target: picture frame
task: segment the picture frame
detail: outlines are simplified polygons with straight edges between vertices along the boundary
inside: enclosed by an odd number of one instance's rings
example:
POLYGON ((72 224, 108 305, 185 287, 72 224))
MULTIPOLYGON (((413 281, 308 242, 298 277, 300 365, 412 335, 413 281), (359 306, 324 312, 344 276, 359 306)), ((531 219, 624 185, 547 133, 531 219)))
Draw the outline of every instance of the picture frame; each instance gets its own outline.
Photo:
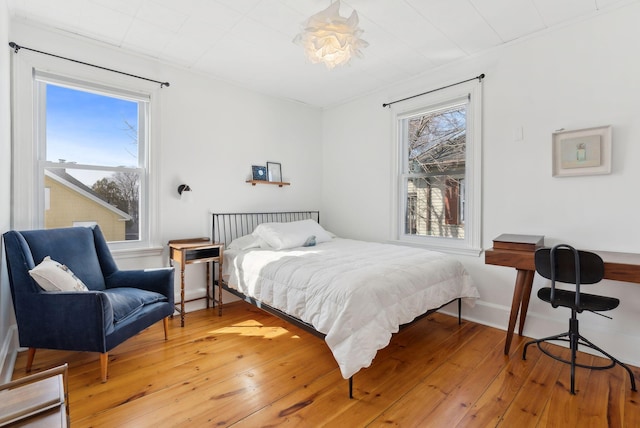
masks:
POLYGON ((252 166, 252 180, 259 181, 266 181, 267 179, 267 171, 265 166, 253 165, 252 166))
POLYGON ((282 182, 282 177, 281 164, 276 162, 267 162, 267 173, 268 181, 273 182, 282 182))
POLYGON ((556 177, 598 175, 611 173, 612 125, 566 131, 557 131, 552 134, 553 168, 552 175, 556 177))

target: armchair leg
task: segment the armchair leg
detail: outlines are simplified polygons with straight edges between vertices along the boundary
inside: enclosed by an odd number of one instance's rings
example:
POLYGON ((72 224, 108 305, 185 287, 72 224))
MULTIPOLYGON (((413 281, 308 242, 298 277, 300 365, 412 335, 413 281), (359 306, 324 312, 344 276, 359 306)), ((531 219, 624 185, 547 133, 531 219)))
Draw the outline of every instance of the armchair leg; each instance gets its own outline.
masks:
POLYGON ((108 353, 106 352, 100 354, 101 377, 102 383, 106 383, 107 381, 107 373, 108 357, 108 353))
POLYGON ((34 359, 36 350, 36 348, 32 348, 32 347, 28 349, 28 354, 26 367, 26 371, 27 373, 31 372, 32 366, 34 359))
POLYGON ((164 330, 165 340, 168 340, 168 321, 169 317, 165 317, 163 320, 163 324, 164 330))

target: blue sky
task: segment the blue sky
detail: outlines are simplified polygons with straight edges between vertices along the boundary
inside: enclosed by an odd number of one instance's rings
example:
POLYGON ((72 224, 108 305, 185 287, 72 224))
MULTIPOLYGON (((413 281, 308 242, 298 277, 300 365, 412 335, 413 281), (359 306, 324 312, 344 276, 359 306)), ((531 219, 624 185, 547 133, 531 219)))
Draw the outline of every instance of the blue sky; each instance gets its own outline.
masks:
POLYGON ((112 166, 138 166, 137 147, 134 134, 127 128, 127 122, 138 129, 138 102, 47 84, 47 160, 55 162, 61 159, 80 164, 112 166))

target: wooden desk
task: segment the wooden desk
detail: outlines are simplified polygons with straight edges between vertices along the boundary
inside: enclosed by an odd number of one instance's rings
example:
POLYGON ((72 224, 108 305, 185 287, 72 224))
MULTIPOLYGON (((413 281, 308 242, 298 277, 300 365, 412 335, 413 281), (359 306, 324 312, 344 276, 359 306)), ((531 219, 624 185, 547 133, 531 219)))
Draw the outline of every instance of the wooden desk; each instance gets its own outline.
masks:
MULTIPOLYGON (((224 244, 212 242, 207 238, 194 238, 168 241, 170 252, 169 258, 171 267, 175 261, 180 264, 180 276, 181 292, 180 305, 178 309, 181 317, 181 327, 184 327, 185 309, 185 303, 206 298, 206 307, 209 308, 209 303, 213 298, 214 292, 213 290, 214 286, 210 276, 210 267, 209 263, 218 264, 218 275, 219 281, 222 277, 223 250, 224 244), (186 300, 184 291, 185 285, 184 281, 185 277, 185 265, 195 263, 206 263, 206 296, 192 299, 186 300), (208 285, 211 284, 211 293, 208 285)), ((219 314, 221 317, 222 288, 218 286, 219 294, 218 298, 219 314)))
MULTIPOLYGON (((489 264, 516 268, 517 272, 511 308, 504 353, 508 356, 514 332, 516 320, 520 314, 518 335, 522 336, 527 313, 535 270, 534 256, 535 248, 525 250, 503 249, 496 249, 494 243, 494 248, 485 251, 485 263, 489 264)), ((640 254, 630 253, 608 252, 590 250, 601 256, 605 262, 604 271, 604 278, 606 279, 640 284, 640 254)))

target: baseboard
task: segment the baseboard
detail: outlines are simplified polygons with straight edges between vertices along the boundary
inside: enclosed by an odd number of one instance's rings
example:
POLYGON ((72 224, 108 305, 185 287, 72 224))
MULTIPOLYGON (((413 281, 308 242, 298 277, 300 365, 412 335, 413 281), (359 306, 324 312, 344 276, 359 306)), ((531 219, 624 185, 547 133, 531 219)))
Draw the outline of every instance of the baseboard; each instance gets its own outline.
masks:
MULTIPOLYGON (((638 352, 640 348, 640 337, 610 328, 610 329, 594 323, 590 323, 585 320, 587 316, 596 317, 585 312, 577 317, 583 321, 580 325, 580 333, 593 343, 605 350, 619 360, 636 367, 640 367, 640 356, 638 352)), ((541 338, 568 331, 570 313, 565 307, 557 317, 551 318, 547 315, 529 311, 523 334, 528 337, 535 338, 541 338)), ((587 347, 580 346, 580 351, 598 356, 603 356, 587 347)), ((568 342, 552 342, 560 346, 568 347, 568 342)))
MULTIPOLYGON (((185 312, 188 313, 194 311, 201 310, 206 308, 206 301, 204 298, 206 295, 206 289, 202 287, 194 290, 189 290, 185 292, 185 301, 192 300, 185 303, 185 312), (195 299, 201 299, 199 300, 194 300, 195 299)), ((223 290, 223 304, 239 300, 238 297, 223 290)), ((176 306, 180 306, 180 294, 174 297, 176 306)), ((215 286, 214 291, 215 295, 213 296, 217 302, 218 296, 218 290, 215 286)), ((174 312, 174 316, 179 313, 178 311, 174 312)))
MULTIPOLYGON (((640 355, 638 351, 640 347, 640 338, 635 335, 631 335, 611 330, 599 329, 593 326, 589 327, 584 322, 581 326, 581 333, 588 337, 591 341, 621 361, 640 368, 640 355)), ((462 318, 474 322, 506 331, 510 313, 510 307, 497 305, 479 300, 472 307, 462 304, 462 318)), ((568 329, 568 318, 570 314, 565 311, 561 311, 552 317, 547 314, 537 313, 529 307, 523 335, 532 338, 540 338, 560 333, 568 329)), ((457 305, 451 304, 440 311, 449 315, 457 316, 457 305)), ((599 355, 587 347, 579 347, 584 352, 599 355)), ((561 346, 569 346, 564 343, 555 343, 561 346)), ((518 327, 516 323, 516 331, 518 327)))
MULTIPOLYGON (((475 301, 472 306, 465 304, 463 299, 462 312, 462 318, 467 320, 499 329, 506 330, 506 327, 510 312, 510 308, 505 307, 478 300, 475 301)), ((452 316, 457 316, 457 305, 452 302, 440 311, 452 316)))
POLYGON ((5 339, 0 348, 0 383, 4 383, 8 382, 12 379, 18 347, 17 332, 17 325, 11 325, 8 330, 5 339))

